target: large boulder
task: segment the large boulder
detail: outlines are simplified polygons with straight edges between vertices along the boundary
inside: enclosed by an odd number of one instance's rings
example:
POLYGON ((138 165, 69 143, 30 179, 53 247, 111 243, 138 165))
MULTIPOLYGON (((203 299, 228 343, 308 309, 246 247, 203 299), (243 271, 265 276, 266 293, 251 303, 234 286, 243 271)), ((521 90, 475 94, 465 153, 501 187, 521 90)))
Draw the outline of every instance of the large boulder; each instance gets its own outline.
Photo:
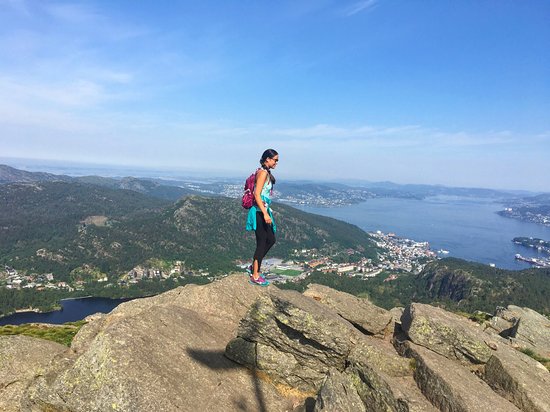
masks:
POLYGON ((484 364, 489 360, 497 344, 491 336, 485 333, 479 325, 460 316, 426 304, 412 303, 406 307, 401 319, 402 329, 412 342, 425 347, 450 359, 457 360, 464 363, 484 364))
POLYGON ((509 338, 518 346, 530 349, 541 356, 546 358, 550 358, 550 319, 529 308, 522 308, 514 305, 510 305, 506 308, 500 308, 496 313, 491 322, 495 324, 511 324, 509 328, 500 331, 501 336, 509 338))
POLYGON ((25 389, 34 378, 44 373, 48 365, 55 357, 68 351, 67 347, 57 343, 41 339, 20 335, 15 336, 0 336, 0 411, 19 411, 21 398, 25 389))
POLYGON ((330 307, 345 319, 349 321, 363 332, 368 334, 384 336, 388 330, 392 319, 392 314, 385 310, 373 304, 366 299, 357 297, 350 294, 338 291, 323 285, 314 284, 310 284, 304 294, 330 307))
POLYGON ((336 411, 341 412, 358 412, 367 410, 361 398, 358 394, 352 377, 348 374, 342 373, 332 368, 327 375, 319 392, 317 397, 314 412, 332 412, 336 411))
POLYGON ((511 348, 504 347, 493 354, 485 366, 484 378, 489 384, 495 390, 502 396, 509 400, 522 410, 536 412, 550 411, 550 373, 543 365, 526 355, 511 348))
MULTIPOLYGON (((436 410, 421 393, 415 383, 412 376, 413 369, 410 359, 400 359, 408 366, 396 368, 390 365, 381 368, 379 364, 370 362, 369 359, 352 353, 348 359, 348 366, 344 373, 351 377, 356 390, 368 411, 379 412, 391 411, 408 412, 424 412, 436 410)), ((388 351, 385 358, 389 360, 395 354, 388 351)))
POLYGON ((182 287, 152 298, 135 300, 121 305, 110 314, 86 325, 76 338, 72 357, 61 366, 54 367, 42 377, 38 377, 29 388, 22 402, 22 411, 60 410, 67 411, 125 411, 178 410, 182 411, 215 410, 237 411, 265 409, 283 411, 292 409, 292 401, 280 395, 270 383, 223 356, 226 343, 236 332, 237 322, 256 298, 267 291, 247 284, 246 278, 241 275, 229 277, 209 285, 182 287))
POLYGON ((357 342, 347 357, 347 364, 363 365, 367 365, 375 371, 390 377, 394 377, 413 376, 413 371, 411 364, 410 359, 399 356, 391 343, 369 336, 362 336, 357 342))
POLYGON ((410 342, 404 343, 406 355, 415 359, 416 365, 414 377, 423 394, 437 407, 443 411, 457 411, 464 412, 493 411, 506 412, 519 411, 519 409, 510 402, 497 394, 484 382, 465 367, 423 347, 410 342))
POLYGON ((312 299, 290 290, 282 291, 275 289, 271 293, 260 296, 240 323, 236 338, 228 344, 226 354, 229 358, 266 373, 279 383, 296 388, 306 393, 317 393, 328 372, 332 368, 341 372, 345 369, 347 356, 356 342, 358 334, 353 326, 330 309, 312 299))
POLYGON ((370 411, 429 411, 434 410, 413 383, 410 359, 400 357, 389 342, 375 337, 363 334, 329 307, 296 292, 272 290, 269 294, 260 296, 242 321, 238 331, 238 336, 228 344, 226 351, 228 357, 259 372, 268 374, 276 383, 291 387, 311 396, 318 396, 316 409, 321 410, 347 410, 346 402, 353 406, 351 410, 359 410, 358 397, 362 402, 363 407, 370 411), (405 379, 409 379, 409 384, 405 386, 405 379))

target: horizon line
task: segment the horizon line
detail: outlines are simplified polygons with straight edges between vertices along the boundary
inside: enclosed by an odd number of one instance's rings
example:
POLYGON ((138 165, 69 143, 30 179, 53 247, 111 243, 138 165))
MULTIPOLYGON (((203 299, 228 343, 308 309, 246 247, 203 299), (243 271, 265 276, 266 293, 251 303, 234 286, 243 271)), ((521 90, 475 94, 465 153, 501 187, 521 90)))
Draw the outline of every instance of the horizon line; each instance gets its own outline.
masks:
MULTIPOLYGON (((31 170, 17 169, 17 167, 22 167, 22 165, 11 165, 3 162, 8 161, 33 162, 42 162, 61 165, 66 165, 67 168, 80 166, 92 168, 106 168, 112 171, 133 171, 167 173, 172 173, 172 176, 136 176, 115 174, 103 175, 91 175, 102 177, 147 177, 152 179, 181 178, 186 178, 185 174, 194 175, 198 173, 208 173, 207 179, 236 179, 241 177, 240 172, 225 170, 212 171, 212 169, 182 169, 164 168, 157 166, 153 167, 131 164, 100 163, 53 159, 12 157, 0 156, 0 166, 3 164, 14 169, 30 172, 39 172, 48 173, 56 175, 64 175, 61 173, 55 173, 45 170, 31 170), (228 173, 227 177, 214 173, 228 173)), ((345 178, 321 179, 297 179, 287 178, 286 180, 290 182, 306 182, 339 183, 345 182, 359 184, 391 184, 399 186, 417 186, 440 187, 454 189, 489 190, 499 192, 523 192, 537 194, 550 194, 550 191, 526 189, 517 189, 511 188, 503 189, 491 187, 469 186, 455 186, 447 184, 437 183, 400 183, 389 180, 345 179, 345 178)), ((67 175, 70 176, 89 176, 89 174, 77 174, 67 175)), ((34 165, 49 167, 46 163, 45 165, 34 165)), ((33 167, 33 165, 25 165, 25 167, 33 167)))

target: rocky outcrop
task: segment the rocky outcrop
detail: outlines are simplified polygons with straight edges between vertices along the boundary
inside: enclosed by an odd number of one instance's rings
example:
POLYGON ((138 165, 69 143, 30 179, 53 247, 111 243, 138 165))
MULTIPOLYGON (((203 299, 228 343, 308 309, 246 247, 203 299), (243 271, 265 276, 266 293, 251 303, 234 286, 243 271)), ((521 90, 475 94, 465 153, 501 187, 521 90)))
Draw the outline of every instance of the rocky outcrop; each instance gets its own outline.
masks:
POLYGON ((517 407, 497 394, 484 382, 465 368, 434 352, 410 342, 406 342, 406 354, 416 360, 415 380, 426 397, 437 407, 443 411, 488 411, 493 410, 501 412, 518 411, 517 407))
POLYGON ((507 348, 494 353, 485 366, 484 378, 500 395, 514 403, 519 408, 526 411, 541 412, 550 410, 550 374, 546 368, 536 361, 524 354, 512 349, 507 348))
MULTIPOLYGON (((364 328, 357 328, 341 316, 341 312, 319 300, 290 291, 273 290, 258 299, 241 322, 236 337, 227 346, 226 355, 232 359, 269 376, 274 381, 283 385, 299 389, 304 393, 313 396, 318 392, 318 410, 346 410, 342 403, 347 400, 356 407, 359 396, 364 409, 371 411, 433 410, 413 383, 411 361, 400 357, 389 341, 363 334, 364 328)), ((383 319, 371 319, 372 323, 387 324, 389 319, 387 311, 377 311, 383 319)), ((358 312, 366 303, 358 301, 358 312)))
POLYGON ((50 372, 36 379, 24 395, 21 406, 22 411, 133 411, 264 410, 292 410, 292 399, 281 397, 273 385, 229 360, 223 356, 226 343, 235 333, 238 321, 264 289, 251 287, 243 276, 233 276, 206 286, 189 285, 152 298, 135 300, 121 305, 111 313, 87 324, 76 337, 70 359, 51 368, 50 372))
MULTIPOLYGON (((486 332, 482 326, 468 319, 428 305, 412 304, 403 310, 400 322, 395 322, 393 343, 399 350, 398 354, 383 334, 374 335, 364 327, 367 322, 359 316, 366 303, 315 284, 302 296, 294 292, 273 290, 258 299, 241 322, 237 335, 227 346, 226 355, 232 359, 268 375, 273 381, 310 393, 317 392, 317 410, 346 410, 351 404, 355 410, 390 411, 462 411, 497 410, 501 411, 542 410, 550 406, 544 395, 536 397, 541 385, 546 385, 550 374, 542 365, 514 349, 506 339, 486 332), (326 297, 338 296, 340 300, 326 297), (358 398, 363 402, 358 406, 358 398)), ((379 319, 369 319, 370 324, 387 321, 379 319)), ((379 311, 381 317, 387 316, 387 312, 379 311)))
POLYGON ((374 335, 384 335, 390 325, 392 318, 392 314, 385 310, 373 304, 366 299, 362 299, 349 294, 332 289, 326 286, 314 284, 310 284, 304 295, 310 297, 331 308, 342 317, 350 322, 363 332, 374 335))
POLYGON ((541 356, 546 358, 550 358, 550 319, 542 315, 531 309, 511 305, 506 308, 500 308, 491 320, 493 327, 498 330, 501 336, 509 338, 518 347, 530 349, 541 356))
POLYGON ((236 340, 229 343, 225 354, 231 359, 238 361, 250 359, 248 366, 265 372, 278 382, 298 389, 306 393, 317 393, 328 371, 332 368, 341 372, 345 369, 347 356, 357 341, 359 335, 355 333, 352 325, 319 303, 294 291, 285 291, 275 290, 270 293, 260 296, 242 320, 238 330, 236 340))
POLYGON ((41 339, 20 335, 18 336, 0 336, 0 411, 15 411, 19 410, 19 406, 24 390, 34 378, 44 373, 50 362, 58 355, 67 351, 67 347, 57 343, 41 339))
POLYGON ((401 327, 411 341, 450 359, 454 359, 464 363, 485 364, 491 356, 496 344, 494 338, 490 338, 479 325, 460 316, 429 305, 414 303, 406 307, 401 320, 401 327))
POLYGON ((330 412, 334 411, 349 412, 358 412, 367 410, 362 400, 358 394, 351 376, 334 369, 330 369, 320 389, 314 411, 317 412, 330 412))
MULTIPOLYGON (((0 337, 0 410, 17 411, 203 411, 378 411, 409 412, 497 410, 502 411, 550 411, 550 372, 540 363, 517 350, 518 340, 499 336, 495 327, 487 329, 465 318, 428 305, 412 304, 403 310, 384 311, 369 302, 316 285, 304 294, 280 290, 275 287, 261 288, 249 285, 245 277, 234 275, 204 286, 188 285, 151 298, 134 300, 121 305, 109 314, 90 317, 68 348, 45 341, 22 337, 0 337)), ((516 318, 503 319, 498 325, 517 325, 516 318)), ((540 351, 538 339, 530 339, 532 346, 540 351)))
MULTIPOLYGON (((420 304, 411 304, 406 309, 402 318, 402 329, 410 341, 399 342, 401 353, 414 358, 417 363, 415 378, 426 396, 437 406, 446 410, 452 397, 450 392, 461 394, 460 386, 454 379, 464 383, 467 376, 471 380, 472 372, 476 372, 499 396, 510 401, 518 408, 528 411, 537 411, 550 410, 550 398, 544 387, 550 387, 550 373, 542 364, 516 350, 513 343, 493 333, 486 333, 482 326, 438 308, 420 304), (435 357, 435 352, 443 357, 435 357)), ((517 318, 510 317, 495 321, 491 319, 492 329, 501 324, 507 331, 505 322, 517 322, 517 318)), ((475 393, 487 392, 486 388, 474 389, 479 383, 470 382, 466 387, 475 393)), ((530 322, 534 323, 534 318, 541 322, 539 314, 529 310, 520 313, 529 313, 530 322)), ((464 396, 460 395, 460 400, 465 406, 469 399, 475 404, 474 400, 467 396, 468 390, 464 388, 464 396)), ((518 316, 517 310, 513 316, 518 316)))

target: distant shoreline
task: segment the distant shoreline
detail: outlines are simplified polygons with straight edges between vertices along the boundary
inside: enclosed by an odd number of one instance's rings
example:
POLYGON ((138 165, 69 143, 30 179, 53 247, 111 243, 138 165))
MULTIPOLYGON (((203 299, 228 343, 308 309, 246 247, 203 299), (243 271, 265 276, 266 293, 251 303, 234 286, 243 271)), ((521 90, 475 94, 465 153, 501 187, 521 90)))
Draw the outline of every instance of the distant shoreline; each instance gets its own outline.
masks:
MULTIPOLYGON (((31 312, 38 313, 42 313, 39 309, 35 308, 26 308, 24 309, 16 309, 14 313, 24 313, 31 312)), ((8 316, 10 315, 6 315, 4 316, 8 316)), ((0 317, 4 317, 2 316, 0 316, 0 317)))
POLYGON ((76 297, 72 297, 60 299, 60 301, 76 300, 81 299, 93 298, 95 296, 89 295, 88 296, 76 297))

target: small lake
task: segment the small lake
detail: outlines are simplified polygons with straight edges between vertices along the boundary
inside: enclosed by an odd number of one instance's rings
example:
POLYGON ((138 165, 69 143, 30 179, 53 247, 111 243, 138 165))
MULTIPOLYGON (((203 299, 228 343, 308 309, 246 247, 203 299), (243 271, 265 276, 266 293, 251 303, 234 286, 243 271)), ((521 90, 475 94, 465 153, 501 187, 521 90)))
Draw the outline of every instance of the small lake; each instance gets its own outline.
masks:
POLYGON ((12 325, 18 325, 26 323, 38 323, 61 324, 81 320, 90 315, 99 312, 108 313, 121 303, 128 301, 133 299, 120 299, 98 298, 91 297, 87 298, 71 299, 61 300, 62 310, 45 313, 25 312, 16 313, 5 317, 0 318, 0 326, 11 324, 12 325))

